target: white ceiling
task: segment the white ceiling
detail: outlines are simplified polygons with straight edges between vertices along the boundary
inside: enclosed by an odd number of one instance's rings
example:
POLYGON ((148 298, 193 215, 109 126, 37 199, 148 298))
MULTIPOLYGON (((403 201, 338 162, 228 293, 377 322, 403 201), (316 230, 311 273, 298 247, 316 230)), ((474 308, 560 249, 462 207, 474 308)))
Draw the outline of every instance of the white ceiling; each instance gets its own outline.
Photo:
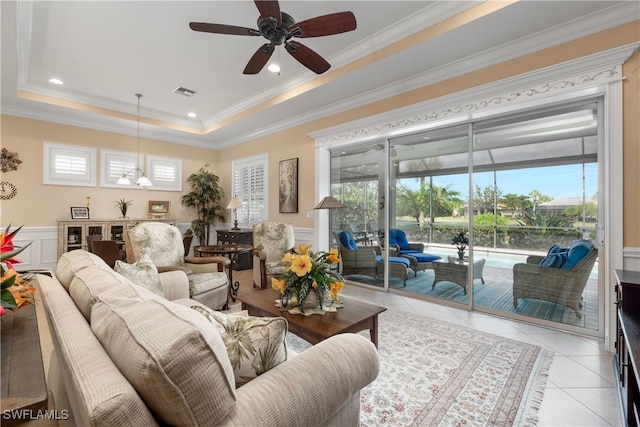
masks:
POLYGON ((485 12, 488 5, 475 1, 280 1, 280 9, 299 21, 334 12, 351 10, 357 18, 356 31, 327 37, 303 39, 303 43, 329 61, 333 68, 319 76, 299 64, 279 45, 270 60, 279 62, 282 69, 279 76, 264 69, 257 75, 242 75, 242 70, 257 48, 266 41, 262 38, 191 32, 189 22, 207 22, 257 28, 258 11, 253 1, 5 1, 1 2, 2 34, 2 113, 130 134, 136 134, 136 93, 141 93, 141 136, 214 149, 226 147, 287 127, 332 114, 537 50, 639 19, 640 3, 635 1, 529 1, 497 3, 494 13, 485 12), (172 92, 178 85, 197 92, 192 98, 172 92), (53 76, 64 80, 64 86, 55 86, 47 81, 53 76), (455 15, 462 13, 475 15, 463 23, 455 15), (196 112, 197 119, 187 118, 187 112, 196 112))

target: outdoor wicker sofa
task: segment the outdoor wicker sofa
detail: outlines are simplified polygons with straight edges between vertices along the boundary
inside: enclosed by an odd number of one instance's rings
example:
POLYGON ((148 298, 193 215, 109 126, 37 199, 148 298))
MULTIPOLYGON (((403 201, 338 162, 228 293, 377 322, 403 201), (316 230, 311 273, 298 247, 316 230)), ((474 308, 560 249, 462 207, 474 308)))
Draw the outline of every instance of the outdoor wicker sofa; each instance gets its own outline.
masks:
POLYGON ((579 310, 582 309, 582 295, 598 255, 597 247, 593 247, 577 264, 568 269, 549 267, 539 265, 544 258, 543 256, 529 256, 525 263, 515 264, 513 268, 513 301, 514 307, 518 308, 518 299, 523 298, 537 299, 563 305, 575 311, 576 316, 580 319, 582 315, 579 310))

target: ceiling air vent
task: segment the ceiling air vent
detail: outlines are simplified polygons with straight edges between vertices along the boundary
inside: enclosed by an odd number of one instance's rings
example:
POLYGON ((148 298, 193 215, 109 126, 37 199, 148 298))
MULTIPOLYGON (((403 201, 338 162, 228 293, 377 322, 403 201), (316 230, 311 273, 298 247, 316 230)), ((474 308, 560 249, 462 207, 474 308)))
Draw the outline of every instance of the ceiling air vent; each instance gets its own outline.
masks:
POLYGON ((178 87, 172 92, 182 95, 189 97, 192 97, 196 92, 192 90, 182 87, 178 87))

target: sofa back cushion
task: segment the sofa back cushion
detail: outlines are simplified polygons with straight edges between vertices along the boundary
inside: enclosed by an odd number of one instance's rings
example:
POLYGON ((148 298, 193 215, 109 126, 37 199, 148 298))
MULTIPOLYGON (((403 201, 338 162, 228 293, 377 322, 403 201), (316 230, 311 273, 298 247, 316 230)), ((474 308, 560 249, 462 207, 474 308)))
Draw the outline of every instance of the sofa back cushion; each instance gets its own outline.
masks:
POLYGON ((113 271, 107 271, 95 266, 90 266, 78 272, 73 279, 69 287, 69 293, 76 305, 87 321, 90 321, 91 309, 97 300, 97 296, 105 292, 107 292, 124 297, 148 299, 162 298, 154 293, 134 284, 128 279, 113 271))
POLYGON ((107 271, 112 271, 108 264, 102 259, 96 255, 83 250, 74 250, 69 252, 63 253, 57 263, 56 272, 56 276, 60 282, 68 292, 71 283, 77 272, 78 272, 85 268, 94 266, 107 271))
POLYGON ((130 382, 161 423, 180 426, 217 425, 231 412, 235 405, 235 392, 233 372, 222 338, 216 328, 199 313, 189 308, 161 299, 144 300, 137 298, 124 298, 116 296, 109 292, 103 292, 93 307, 91 315, 91 328, 115 364, 130 382))

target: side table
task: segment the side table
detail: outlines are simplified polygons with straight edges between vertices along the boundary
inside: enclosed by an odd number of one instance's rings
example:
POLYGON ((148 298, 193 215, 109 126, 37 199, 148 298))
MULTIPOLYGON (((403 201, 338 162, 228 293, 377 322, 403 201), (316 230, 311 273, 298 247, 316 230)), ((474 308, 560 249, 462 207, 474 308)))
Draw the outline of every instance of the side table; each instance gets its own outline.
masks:
POLYGON ((4 412, 19 414, 24 410, 37 411, 47 409, 48 397, 42 358, 35 306, 29 305, 3 315, 1 323, 1 385, 0 402, 3 413, 2 425, 7 426, 16 424, 27 420, 18 418, 4 419, 4 412))
MULTIPOLYGON (((432 264, 435 275, 432 289, 435 289, 436 284, 441 281, 447 281, 452 282, 462 287, 465 295, 467 294, 467 287, 469 263, 466 261, 461 262, 457 261, 454 262, 450 261, 434 261, 432 264)), ((483 268, 486 261, 483 257, 473 262, 473 280, 480 279, 484 285, 484 280, 482 276, 483 268)))
POLYGON ((219 244, 217 245, 212 245, 202 246, 195 248, 196 254, 199 256, 207 256, 220 255, 228 257, 231 261, 228 267, 229 287, 229 294, 233 302, 235 303, 240 283, 238 281, 234 282, 233 279, 233 275, 234 265, 237 264, 239 255, 249 253, 254 249, 251 245, 243 244, 219 244))
MULTIPOLYGON (((241 229, 237 230, 229 229, 217 231, 217 244, 237 244, 252 245, 253 229, 241 229)), ((249 252, 250 253, 244 253, 238 254, 236 261, 233 267, 234 270, 245 270, 253 268, 253 254, 249 252)))

